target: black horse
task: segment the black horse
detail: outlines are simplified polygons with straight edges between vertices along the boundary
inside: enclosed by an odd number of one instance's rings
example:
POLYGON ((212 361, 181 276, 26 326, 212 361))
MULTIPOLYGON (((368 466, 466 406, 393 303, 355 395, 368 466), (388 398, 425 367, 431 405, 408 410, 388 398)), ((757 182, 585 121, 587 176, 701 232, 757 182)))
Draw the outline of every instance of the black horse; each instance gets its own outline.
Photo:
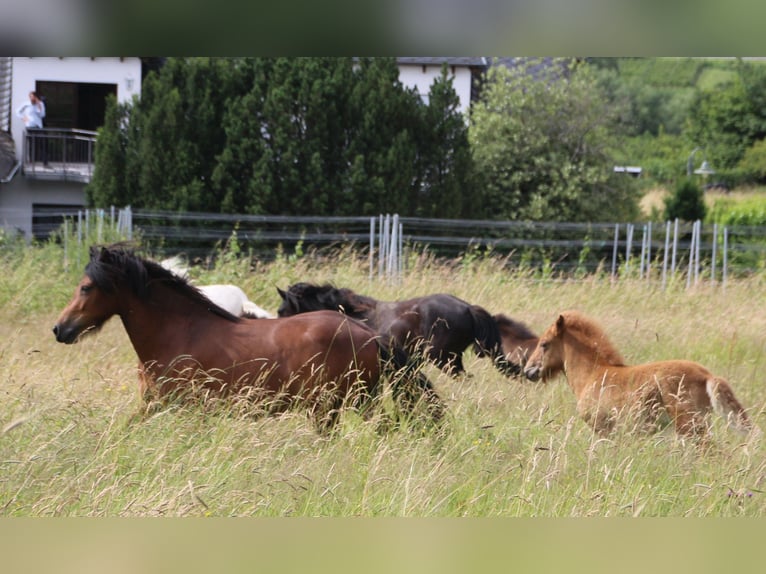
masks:
POLYGON ((506 375, 513 376, 520 374, 522 366, 506 359, 498 326, 492 315, 480 306, 471 304, 452 295, 441 293, 399 301, 380 301, 345 288, 336 288, 330 284, 319 285, 302 282, 288 287, 287 291, 276 288, 283 300, 277 314, 282 317, 318 310, 337 310, 366 323, 378 333, 391 336, 396 343, 403 346, 414 355, 424 354, 426 358, 448 373, 456 376, 465 372, 462 360, 462 352, 472 343, 478 357, 491 357, 497 368, 506 375))

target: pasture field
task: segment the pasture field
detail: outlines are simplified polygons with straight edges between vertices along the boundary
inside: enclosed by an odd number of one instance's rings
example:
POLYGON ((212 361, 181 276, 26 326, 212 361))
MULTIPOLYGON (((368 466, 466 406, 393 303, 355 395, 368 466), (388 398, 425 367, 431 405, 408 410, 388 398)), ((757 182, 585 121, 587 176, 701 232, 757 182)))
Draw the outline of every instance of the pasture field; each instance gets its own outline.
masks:
MULTIPOLYGON (((303 413, 294 412, 275 418, 255 418, 246 407, 227 401, 167 406, 137 421, 131 418, 141 410, 136 381, 136 356, 118 319, 114 318, 100 332, 72 346, 57 344, 50 330, 82 274, 85 258, 72 257, 64 270, 60 248, 50 245, 2 252, 0 264, 0 516, 121 516, 546 517, 721 517, 766 515, 766 448, 757 436, 740 437, 715 419, 712 446, 706 450, 677 438, 669 428, 653 436, 622 430, 606 439, 595 436, 576 415, 573 395, 562 378, 544 385, 505 378, 487 361, 466 353, 467 378, 453 379, 430 366, 425 368, 450 411, 442 432, 405 428, 380 434, 376 425, 348 412, 333 436, 319 436, 303 413)), ((493 256, 439 262, 423 254, 410 254, 404 276, 397 282, 369 277, 365 254, 344 248, 254 265, 236 256, 222 257, 215 269, 191 271, 197 283, 231 282, 240 286, 260 306, 275 312, 280 299, 275 289, 299 281, 330 282, 385 300, 444 291, 523 321, 540 334, 563 309, 576 308, 597 318, 630 364, 679 357, 697 361, 729 380, 756 424, 766 429, 766 276, 730 280, 725 288, 704 283, 687 291, 683 280, 662 290, 659 284, 626 277, 615 283, 600 274, 576 280, 559 280, 532 271, 505 271, 493 256)))

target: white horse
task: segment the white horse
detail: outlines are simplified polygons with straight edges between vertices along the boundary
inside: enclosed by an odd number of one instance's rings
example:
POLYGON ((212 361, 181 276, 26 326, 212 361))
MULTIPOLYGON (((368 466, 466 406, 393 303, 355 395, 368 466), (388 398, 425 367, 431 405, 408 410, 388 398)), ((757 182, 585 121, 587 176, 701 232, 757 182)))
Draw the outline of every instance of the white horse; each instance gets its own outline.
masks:
MULTIPOLYGON (((237 316, 253 318, 275 318, 273 314, 262 308, 250 300, 241 288, 232 284, 213 284, 213 285, 196 286, 204 295, 214 303, 229 312, 237 316)), ((183 277, 188 277, 188 268, 180 256, 174 256, 161 261, 162 266, 177 275, 183 277)))

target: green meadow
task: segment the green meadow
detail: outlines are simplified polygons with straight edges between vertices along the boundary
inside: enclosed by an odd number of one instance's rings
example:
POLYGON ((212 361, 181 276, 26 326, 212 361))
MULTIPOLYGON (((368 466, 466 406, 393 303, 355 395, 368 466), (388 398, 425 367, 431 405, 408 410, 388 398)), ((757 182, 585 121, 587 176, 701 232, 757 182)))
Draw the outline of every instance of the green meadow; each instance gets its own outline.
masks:
MULTIPOLYGON (((143 416, 136 381, 137 358, 118 318, 111 319, 102 331, 68 347, 56 342, 50 328, 71 296, 86 263, 84 252, 64 254, 56 244, 6 249, 0 258, 0 516, 343 517, 699 517, 764 516, 766 512, 766 452, 758 436, 741 437, 714 418, 709 449, 677 438, 670 428, 649 436, 622 429, 606 439, 595 435, 576 414, 574 398, 563 377, 546 384, 506 378, 486 360, 466 351, 467 377, 452 378, 431 366, 423 367, 447 406, 448 415, 440 432, 407 427, 380 433, 379 426, 349 411, 333 435, 320 435, 303 412, 295 411, 276 417, 257 417, 235 401, 171 404, 143 416)), ((437 260, 424 251, 408 253, 404 274, 396 280, 370 275, 366 253, 352 247, 297 255, 281 254, 273 261, 252 263, 249 258, 228 252, 212 269, 192 268, 191 276, 196 283, 235 282, 258 304, 274 312, 280 303, 276 289, 298 281, 328 282, 382 299, 397 299, 443 291, 523 321, 540 334, 563 309, 578 309, 598 319, 630 364, 677 357, 697 361, 729 381, 756 424, 766 428, 766 278, 761 274, 729 279, 726 286, 705 280, 687 289, 684 276, 662 288, 659 278, 620 277, 617 281, 600 273, 573 280, 537 270, 508 269, 496 255, 437 260)))

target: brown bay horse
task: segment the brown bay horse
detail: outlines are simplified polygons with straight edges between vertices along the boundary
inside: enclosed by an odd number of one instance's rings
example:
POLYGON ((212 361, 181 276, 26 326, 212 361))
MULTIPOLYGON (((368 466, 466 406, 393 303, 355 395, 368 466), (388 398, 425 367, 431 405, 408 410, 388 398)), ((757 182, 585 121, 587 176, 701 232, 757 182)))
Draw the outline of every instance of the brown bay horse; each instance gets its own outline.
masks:
POLYGON ((480 306, 471 304, 452 295, 441 293, 399 301, 380 301, 368 296, 355 293, 351 289, 302 282, 289 286, 286 291, 277 289, 283 300, 277 312, 281 318, 321 309, 339 311, 361 321, 380 334, 389 336, 413 355, 422 353, 442 370, 453 375, 459 375, 465 372, 461 353, 472 344, 478 357, 491 357, 498 370, 507 375, 519 375, 522 371, 521 366, 505 360, 497 324, 489 313, 480 306))
POLYGON ((563 372, 576 397, 578 414, 599 434, 606 435, 612 430, 618 420, 632 415, 644 430, 657 430, 662 421, 670 419, 679 435, 703 437, 707 434, 707 415, 714 410, 726 418, 728 423, 743 434, 754 428, 727 381, 714 375, 698 363, 685 360, 672 360, 629 366, 607 338, 603 330, 591 319, 576 311, 568 311, 559 315, 556 321, 541 335, 539 344, 526 363, 525 374, 532 381, 554 376, 563 372))
POLYGON ((194 388, 222 396, 246 391, 257 399, 268 401, 272 411, 281 411, 296 403, 305 404, 321 431, 335 425, 341 406, 361 407, 380 393, 383 377, 390 375, 393 394, 402 408, 411 409, 417 400, 424 399, 430 416, 436 420, 442 416, 442 405, 431 384, 421 373, 407 366, 407 357, 403 350, 387 345, 379 335, 364 325, 334 312, 321 312, 281 319, 251 319, 237 317, 214 304, 186 280, 165 269, 158 263, 137 256, 131 249, 118 245, 109 247, 91 247, 89 263, 72 299, 62 312, 53 330, 58 342, 72 344, 86 333, 97 331, 111 316, 118 315, 139 358, 139 382, 144 399, 166 399, 194 388))

